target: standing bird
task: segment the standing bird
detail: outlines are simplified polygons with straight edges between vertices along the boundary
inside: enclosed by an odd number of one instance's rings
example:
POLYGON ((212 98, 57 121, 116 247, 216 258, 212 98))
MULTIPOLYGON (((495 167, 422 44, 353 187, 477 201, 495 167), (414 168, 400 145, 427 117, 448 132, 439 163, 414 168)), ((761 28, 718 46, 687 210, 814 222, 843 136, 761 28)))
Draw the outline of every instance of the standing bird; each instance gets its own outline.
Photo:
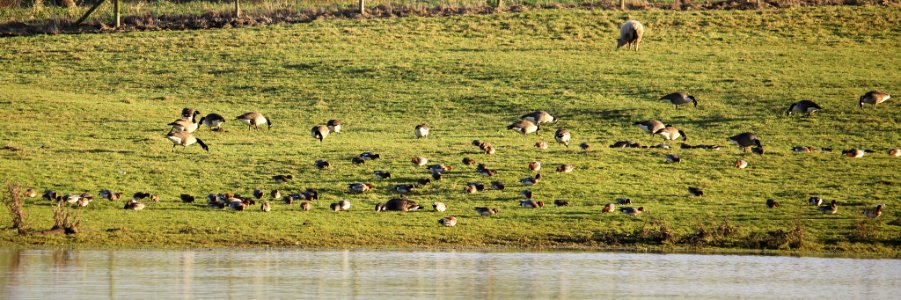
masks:
POLYGON ((836 214, 837 212, 837 205, 835 200, 832 200, 830 204, 821 206, 818 207, 818 209, 821 213, 826 214, 836 214))
POLYGON ((192 108, 186 107, 182 109, 181 115, 181 119, 183 119, 191 121, 195 121, 196 117, 196 115, 200 114, 200 112, 192 108))
POLYGON ((271 129, 272 125, 271 121, 262 114, 258 112, 249 112, 236 117, 236 119, 248 125, 248 129, 252 127, 259 130, 259 125, 266 124, 268 129, 271 129))
POLYGON ((616 205, 613 203, 607 203, 602 209, 602 213, 610 213, 615 211, 616 209, 616 205))
POLYGON ((868 208, 863 210, 863 214, 867 217, 871 218, 875 218, 879 217, 882 213, 882 211, 885 206, 885 204, 881 204, 877 205, 873 208, 868 208))
POLYGON ((438 223, 444 226, 448 227, 452 227, 456 225, 457 223, 457 219, 453 216, 449 216, 451 217, 446 217, 438 220, 438 223))
POLYGON ((211 131, 221 131, 221 125, 225 123, 225 119, 222 115, 214 113, 210 113, 201 119, 201 124, 209 127, 211 131))
POLYGON ((667 162, 670 163, 677 163, 681 162, 681 158, 679 155, 671 154, 667 154, 665 157, 667 162))
POLYGON ((341 130, 342 126, 342 122, 336 119, 332 119, 327 121, 326 125, 330 132, 338 134, 341 130))
POLYGON ((532 122, 527 120, 520 120, 508 126, 507 125, 507 129, 512 130, 525 135, 537 132, 540 129, 539 126, 532 122))
POLYGON ((856 158, 860 158, 864 156, 866 152, 866 151, 859 149, 851 149, 849 150, 844 150, 843 149, 842 154, 848 157, 856 158))
POLYGON ((683 131, 672 126, 668 125, 656 131, 655 134, 659 135, 664 138, 665 141, 671 141, 679 139, 681 137, 683 142, 687 140, 687 135, 683 131))
POLYGON ((787 115, 792 115, 793 111, 803 112, 806 116, 810 116, 814 112, 823 108, 814 102, 810 100, 801 100, 801 101, 791 104, 786 112, 787 115))
POLYGON ((637 20, 628 20, 621 25, 620 30, 620 36, 617 40, 617 50, 623 46, 627 44, 627 50, 632 48, 634 44, 634 50, 637 52, 643 35, 644 29, 643 25, 637 20))
POLYGON ((635 122, 632 124, 638 127, 644 131, 649 133, 652 137, 657 131, 666 127, 664 123, 658 120, 647 120, 643 121, 635 122))
POLYGON ((746 132, 728 138, 729 141, 737 145, 743 149, 746 153, 751 146, 756 146, 755 153, 763 154, 763 148, 759 139, 755 134, 750 132, 746 132))
POLYGON ((859 107, 863 109, 864 103, 869 104, 873 104, 874 110, 877 105, 886 101, 892 97, 890 95, 884 92, 878 91, 870 91, 859 98, 859 107))
MULTIPOLYGON (((191 119, 179 119, 168 124, 173 127, 172 131, 186 131, 190 133, 194 132, 199 128, 201 124, 205 122, 205 117, 201 117, 198 121, 195 117, 191 119)), ((200 113, 195 111, 194 114, 198 114, 200 113)))
POLYGON ((311 130, 311 135, 315 138, 319 140, 319 143, 322 143, 323 139, 327 137, 328 136, 330 131, 329 130, 326 126, 322 125, 315 125, 311 130))
POLYGON ((201 146, 204 150, 208 152, 209 150, 208 146, 201 140, 195 137, 190 133, 186 131, 174 131, 167 134, 167 138, 173 143, 173 150, 179 145, 186 147, 196 143, 201 146))
POLYGON ((418 140, 419 139, 426 138, 427 140, 429 133, 430 135, 430 129, 428 125, 424 123, 422 124, 416 125, 414 129, 414 134, 418 140))
POLYGON ((555 139, 559 144, 563 144, 566 147, 568 147, 568 144, 571 138, 571 134, 569 130, 563 128, 559 128, 555 133, 555 139))
POLYGON ((558 119, 545 111, 535 111, 524 115, 519 118, 522 120, 526 120, 538 125, 546 123, 557 123, 558 119))
POLYGON ((694 107, 697 107, 698 103, 695 97, 691 95, 687 95, 686 93, 682 92, 676 92, 664 96, 659 99, 672 104, 678 109, 679 105, 681 105, 689 103, 693 103, 694 107))

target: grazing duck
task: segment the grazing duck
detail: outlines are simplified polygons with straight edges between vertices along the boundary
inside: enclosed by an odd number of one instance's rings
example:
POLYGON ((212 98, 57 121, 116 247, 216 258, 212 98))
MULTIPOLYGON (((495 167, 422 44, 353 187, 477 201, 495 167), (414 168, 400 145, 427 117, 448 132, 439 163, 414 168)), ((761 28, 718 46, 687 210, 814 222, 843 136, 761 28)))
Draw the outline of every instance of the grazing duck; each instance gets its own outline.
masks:
POLYGON ((665 141, 671 141, 679 139, 681 137, 683 142, 687 140, 687 135, 683 131, 676 128, 672 126, 667 125, 667 126, 663 128, 656 131, 655 134, 659 135, 664 138, 665 141))
POLYGON ((200 112, 194 109, 189 107, 185 107, 181 112, 180 117, 182 119, 189 120, 193 122, 195 119, 196 115, 200 115, 200 112))
POLYGON ((327 169, 331 167, 331 166, 330 162, 323 160, 318 160, 314 161, 314 167, 321 170, 322 169, 327 169))
POLYGON ((311 202, 307 201, 304 201, 300 203, 300 209, 303 211, 310 211, 312 207, 311 202))
POLYGON ((412 190, 416 187, 413 185, 409 184, 407 185, 396 185, 394 188, 394 190, 403 195, 412 192, 412 190))
POLYGON ((534 124, 539 124, 537 125, 548 123, 557 123, 557 118, 545 111, 535 111, 530 113, 523 115, 520 119, 529 121, 534 124))
POLYGON ((476 160, 472 159, 468 157, 464 157, 462 160, 462 163, 465 165, 472 165, 476 164, 476 160))
POLYGON ((393 211, 403 211, 403 212, 420 210, 422 207, 415 202, 407 199, 399 198, 395 198, 386 202, 384 206, 384 210, 393 211))
POLYGON ((539 149, 541 149, 543 150, 548 148, 549 147, 548 143, 542 141, 538 141, 534 146, 539 149))
POLYGON ((125 203, 124 208, 124 209, 129 210, 133 210, 138 211, 144 209, 146 205, 142 203, 137 202, 135 199, 131 199, 125 203))
POLYGON ((747 161, 740 159, 734 163, 734 166, 739 169, 743 169, 748 167, 749 163, 747 161))
POLYGON ((374 153, 375 152, 370 152, 366 151, 368 152, 364 152, 358 155, 359 158, 366 160, 375 160, 380 159, 380 154, 374 153))
POLYGON ((438 220, 438 223, 444 226, 448 227, 452 227, 456 225, 457 223, 457 219, 453 216, 449 216, 451 217, 446 217, 438 220))
POLYGON ((544 205, 542 201, 535 201, 531 199, 528 199, 520 201, 520 206, 524 207, 525 208, 543 208, 544 205))
POLYGON ((871 218, 875 218, 879 217, 882 213, 882 211, 885 206, 885 204, 881 204, 877 205, 873 208, 868 208, 863 210, 863 213, 866 217, 871 218))
MULTIPOLYGON (((197 121, 196 116, 192 120, 184 119, 179 119, 166 125, 173 126, 172 131, 187 131, 188 133, 192 133, 196 131, 205 120, 205 117, 201 117, 201 119, 197 121)), ((199 113, 200 112, 195 112, 195 115, 199 113)))
POLYGON ((792 151, 802 153, 810 153, 814 151, 814 147, 806 146, 794 146, 792 149, 792 151))
POLYGON ((92 199, 80 197, 76 202, 76 207, 80 208, 88 206, 92 199))
POLYGON ((471 186, 475 188, 478 191, 483 191, 485 188, 484 184, 480 182, 469 182, 468 181, 467 186, 471 186))
POLYGON ((532 199, 534 195, 534 193, 530 190, 522 190, 520 194, 527 199, 532 199))
MULTIPOLYGON (((431 183, 431 179, 427 178, 421 178, 417 180, 417 184, 420 186, 423 186, 427 185, 431 183)), ((441 173, 432 173, 433 177, 438 178, 435 180, 440 180, 441 176, 441 173), (438 175, 437 176, 437 177, 434 176, 438 175)))
POLYGON ((277 183, 284 183, 289 181, 293 179, 293 175, 274 175, 276 176, 272 176, 272 180, 276 182, 277 183))
POLYGON ((195 201, 195 197, 189 194, 181 194, 180 196, 180 200, 184 203, 194 203, 195 201))
POLYGON ((317 125, 311 128, 311 135, 319 141, 319 143, 323 143, 321 142, 328 136, 329 132, 328 128, 326 126, 322 125, 317 125))
POLYGON ((481 168, 476 170, 478 174, 479 174, 486 177, 492 177, 498 174, 497 173, 497 172, 498 171, 485 168, 481 168))
POLYGON ((277 199, 281 198, 281 194, 279 190, 275 189, 274 189, 270 191, 270 197, 273 199, 277 199))
POLYGON ((339 212, 341 210, 341 206, 336 202, 332 203, 331 203, 329 207, 334 212, 339 212))
POLYGON ((694 107, 697 107, 698 103, 695 97, 687 94, 683 92, 676 92, 664 96, 659 99, 674 105, 678 109, 679 105, 681 105, 689 103, 693 103, 694 107))
POLYGON ((319 198, 319 194, 317 190, 313 188, 307 188, 303 193, 303 198, 307 200, 318 200, 319 198))
POLYGON ((532 122, 527 120, 522 120, 514 123, 506 127, 508 129, 522 134, 525 135, 537 132, 540 128, 532 122))
POLYGON ((571 134, 569 130, 563 128, 559 128, 555 133, 555 139, 559 144, 563 144, 566 147, 568 147, 568 144, 571 138, 571 134))
POLYGON ((378 170, 374 171, 374 173, 375 176, 380 179, 386 179, 391 178, 391 176, 390 172, 378 170))
POLYGON ((793 111, 797 111, 805 114, 805 116, 810 116, 814 112, 823 108, 814 102, 810 100, 802 100, 791 104, 786 112, 787 115, 792 115, 793 111))
POLYGON ((414 127, 414 134, 417 139, 423 139, 423 138, 427 139, 430 133, 430 129, 428 125, 423 123, 424 124, 419 124, 414 127))
POLYGON ((151 195, 150 193, 142 192, 137 192, 133 194, 133 198, 137 200, 141 200, 145 198, 150 197, 151 195))
POLYGON ((677 163, 681 162, 681 158, 679 155, 671 154, 667 154, 665 157, 667 162, 670 163, 677 163))
POLYGON ((755 134, 750 132, 746 132, 728 138, 729 141, 737 145, 741 148, 746 152, 753 146, 756 146, 755 153, 763 154, 763 148, 759 139, 755 134))
POLYGON ((449 166, 441 164, 436 164, 429 166, 428 169, 432 174, 442 174, 453 170, 454 168, 453 166, 449 166))
POLYGON ((411 161, 414 165, 418 167, 425 166, 429 162, 427 158, 419 156, 415 156, 413 157, 412 157, 411 161))
POLYGON ((884 92, 878 91, 870 91, 860 97, 859 102, 859 108, 863 108, 864 104, 872 104, 875 109, 878 104, 888 101, 891 97, 890 95, 884 92))
POLYGON ((602 213, 610 213, 616 211, 616 205, 613 203, 606 203, 602 209, 602 213))
POLYGON ((236 119, 248 125, 248 130, 252 127, 258 130, 259 129, 259 125, 266 124, 268 129, 271 129, 272 125, 271 121, 262 114, 258 112, 249 112, 236 117, 236 119))
POLYGON ((587 153, 590 149, 590 144, 586 142, 584 142, 579 145, 579 146, 581 150, 587 153))
POLYGON ((211 131, 221 131, 222 129, 221 125, 225 123, 225 119, 222 115, 215 113, 210 113, 201 119, 201 125, 204 125, 210 128, 211 131))
POLYGON ((48 189, 43 192, 42 197, 43 200, 47 200, 49 201, 56 200, 57 196, 57 192, 53 190, 48 189))
POLYGON ((354 165, 364 164, 367 161, 359 157, 353 157, 351 161, 354 165))
POLYGON ((666 127, 664 123, 658 120, 654 120, 650 120, 635 122, 632 124, 638 127, 652 136, 658 131, 666 127))
POLYGON ((467 184, 468 185, 464 186, 464 192, 468 194, 473 194, 477 192, 478 191, 476 187, 476 186, 471 185, 467 184))
POLYGON ((446 211, 447 207, 448 206, 444 203, 440 202, 433 202, 433 207, 435 211, 442 212, 446 211))
POLYGON ((810 197, 808 201, 810 205, 817 206, 819 206, 823 204, 823 200, 822 198, 817 196, 812 196, 814 197, 810 197))
POLYGON ((889 150, 888 154, 892 157, 901 157, 901 148, 896 148, 889 150))
POLYGON ((767 199, 766 202, 766 206, 769 208, 776 208, 780 206, 780 204, 776 201, 772 199, 767 199))
POLYGON ((332 119, 327 121, 326 125, 330 132, 337 134, 340 133, 342 126, 342 122, 336 119, 332 119))
POLYGON ((555 170, 558 172, 567 173, 571 173, 575 168, 575 166, 570 164, 562 164, 555 170))
POLYGON ((354 192, 363 193, 368 191, 373 188, 373 185, 369 183, 354 183, 349 185, 349 189, 354 192))
POLYGON ((27 189, 23 195, 26 197, 31 198, 35 198, 37 195, 36 189, 30 188, 28 189, 27 189))
POLYGON ((488 155, 492 155, 496 153, 496 147, 493 146, 493 145, 486 143, 479 148, 483 151, 484 154, 488 155))
POLYGON ((848 150, 844 150, 843 149, 842 154, 848 157, 857 158, 861 158, 865 155, 866 151, 859 149, 850 149, 848 150))
POLYGON ((837 205, 835 200, 833 200, 827 205, 819 206, 818 209, 821 213, 826 214, 836 214, 838 210, 837 205))
POLYGON ((536 172, 541 170, 541 163, 537 161, 533 161, 528 164, 529 171, 530 170, 536 172))
POLYGON ((534 185, 538 183, 542 177, 541 174, 536 174, 535 176, 531 177, 527 177, 520 180, 521 184, 528 186, 534 185))
POLYGON ((630 205, 632 204, 632 200, 629 198, 617 198, 616 200, 615 198, 616 204, 623 205, 630 205))
POLYGON ((270 212, 271 210, 271 204, 268 202, 263 202, 261 205, 261 210, 264 212, 270 212))
POLYGON ((694 196, 699 197, 704 195, 704 193, 702 189, 695 187, 689 187, 688 189, 689 193, 693 195, 694 196))
POLYGON ((496 208, 480 207, 476 207, 475 210, 479 215, 484 216, 493 216, 499 213, 499 210, 496 208))
POLYGON ((561 200, 557 199, 559 200, 554 200, 553 205, 554 203, 555 207, 565 207, 570 205, 568 201, 564 200, 561 200))
POLYGON ((635 217, 639 215, 645 211, 643 207, 640 207, 636 209, 631 207, 625 207, 620 209, 621 212, 632 216, 635 217))
POLYGON ((350 209, 351 208, 351 204, 349 200, 340 200, 338 203, 339 208, 346 211, 350 209))
POLYGON ((159 202, 160 200, 160 196, 156 194, 150 196, 151 201, 155 202, 159 202))
POLYGON ((442 179, 443 178, 443 174, 441 173, 432 173, 431 175, 433 180, 435 180, 437 181, 442 179))
POLYGON ((174 131, 167 134, 167 138, 173 143, 173 152, 176 146, 180 145, 186 147, 195 144, 195 143, 201 146, 202 149, 208 152, 209 150, 208 146, 201 140, 195 137, 190 133, 186 131, 174 131))
POLYGON ((502 182, 498 181, 492 181, 490 185, 490 188, 494 190, 503 190, 505 189, 505 185, 502 182))
POLYGON ((258 200, 262 198, 264 194, 262 190, 260 189, 255 189, 253 192, 253 196, 258 200))

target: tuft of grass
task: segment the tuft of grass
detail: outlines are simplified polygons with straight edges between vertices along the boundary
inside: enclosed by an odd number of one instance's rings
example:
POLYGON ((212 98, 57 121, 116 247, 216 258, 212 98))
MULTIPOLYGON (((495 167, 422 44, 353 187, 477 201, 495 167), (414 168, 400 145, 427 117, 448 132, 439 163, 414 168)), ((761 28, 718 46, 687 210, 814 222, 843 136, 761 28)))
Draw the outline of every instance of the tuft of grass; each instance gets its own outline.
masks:
POLYGON ((22 195, 19 187, 17 184, 7 183, 7 189, 10 197, 4 197, 0 198, 4 204, 8 211, 12 221, 12 227, 10 228, 16 229, 19 234, 25 234, 27 230, 26 214, 23 207, 22 195))
POLYGON ((61 230, 67 234, 74 234, 78 233, 78 230, 81 223, 81 210, 77 210, 77 212, 73 213, 71 208, 67 206, 65 201, 58 201, 52 207, 54 225, 49 231, 56 231, 61 230))

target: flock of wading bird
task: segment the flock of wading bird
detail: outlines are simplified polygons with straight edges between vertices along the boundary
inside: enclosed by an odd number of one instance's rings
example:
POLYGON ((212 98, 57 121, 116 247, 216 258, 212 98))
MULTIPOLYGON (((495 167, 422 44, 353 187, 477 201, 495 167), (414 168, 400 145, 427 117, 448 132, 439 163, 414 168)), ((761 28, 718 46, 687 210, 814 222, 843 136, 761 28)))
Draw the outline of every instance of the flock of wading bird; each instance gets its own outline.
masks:
MULTIPOLYGON (((221 114, 212 113, 200 117, 200 112, 191 108, 184 108, 179 119, 167 124, 172 127, 167 137, 173 144, 173 152, 176 146, 187 147, 196 144, 209 152, 209 146, 192 134, 203 126, 209 127, 211 131, 221 131, 226 120, 221 114)), ((441 164, 430 164, 427 157, 416 156, 410 160, 416 167, 425 167, 431 174, 431 178, 423 178, 414 183, 394 185, 392 190, 400 194, 399 198, 375 205, 375 211, 412 211, 423 210, 422 206, 405 196, 413 190, 441 179, 455 168, 441 164)), ((718 145, 688 145, 685 131, 657 120, 646 120, 632 123, 652 136, 657 135, 663 138, 664 143, 648 146, 630 141, 616 141, 610 148, 652 148, 671 149, 667 142, 679 140, 681 149, 720 149, 718 145)), ((264 199, 264 191, 255 189, 252 198, 230 193, 208 194, 207 199, 209 207, 242 211, 264 199)), ((524 135, 535 134, 546 124, 556 124, 558 119, 546 111, 536 111, 521 116, 520 120, 508 125, 507 129, 524 135)), ((319 200, 319 192, 313 188, 302 192, 282 194, 280 190, 271 190, 268 195, 271 200, 280 200, 287 204, 298 202, 301 210, 307 211, 312 209, 311 201, 319 200)), ((759 137, 751 132, 745 132, 726 138, 747 152, 764 155, 764 148, 759 137)), ((72 203, 79 207, 86 207, 95 198, 89 193, 61 195, 52 190, 45 190, 43 199, 72 203)), ((321 143, 331 134, 341 133, 342 121, 330 120, 324 125, 316 125, 311 130, 311 135, 321 143)), ((259 112, 249 112, 234 118, 248 126, 248 130, 257 129, 264 125, 271 129, 272 121, 259 112)), ((808 116, 823 108, 811 100, 803 100, 789 105, 786 114, 801 113, 808 116)), ((683 92, 677 92, 659 98, 676 107, 686 104, 699 105, 696 98, 683 92)), ((146 205, 138 201, 148 198, 152 201, 159 201, 160 196, 145 192, 136 192, 123 208, 131 210, 142 210, 146 205)), ((890 95, 877 91, 870 91, 858 99, 861 109, 866 104, 877 105, 890 99, 890 95)), ((825 214, 836 214, 838 209, 835 199, 826 204, 822 198, 816 196, 809 198, 809 203, 825 214)), ((470 166, 476 165, 475 172, 486 177, 494 177, 498 172, 466 156, 461 163, 470 166)), ((532 191, 527 189, 520 192, 524 200, 520 200, 520 206, 527 208, 544 208, 544 202, 534 200, 532 191)), ((555 142, 568 148, 573 133, 565 128, 558 128, 554 134, 555 142)), ((364 152, 352 158, 352 164, 361 164, 382 158, 378 153, 364 152)), ((627 198, 619 198, 613 203, 607 203, 602 209, 603 213, 615 212, 617 205, 633 205, 632 200, 627 198)), ((366 193, 375 187, 370 183, 350 183, 347 188, 354 193, 366 193)), ((496 152, 495 145, 475 139, 472 143, 488 156, 496 152)), ((413 131, 414 138, 427 139, 431 131, 427 124, 418 124, 413 131)), ((469 181, 464 188, 464 193, 476 193, 486 189, 485 183, 469 181)), ((522 178, 519 183, 524 187, 534 186, 543 179, 539 172, 531 176, 522 178)), ((862 211, 866 217, 874 218, 879 217, 886 205, 880 204, 862 211)), ((350 209, 351 203, 347 199, 330 204, 330 209, 336 212, 350 209)), ((645 211, 644 207, 619 207, 620 212, 636 217, 645 211)), ((100 191, 99 197, 113 201, 120 199, 122 194, 105 189, 100 191)), ((872 151, 859 149, 842 150, 844 156, 859 158, 872 151)), ((476 207, 475 212, 483 216, 492 216, 498 213, 498 209, 490 207, 476 207)), ((818 149, 806 146, 795 146, 792 150, 796 152, 833 151, 828 148, 818 149)), ((439 219, 439 224, 446 226, 455 226, 458 220, 454 215, 439 219)), ((275 175, 271 179, 277 183, 284 183, 293 180, 293 175, 275 175)), ((569 173, 575 169, 575 165, 563 164, 556 168, 556 172, 569 173)), ((493 190, 505 190, 505 185, 499 181, 491 181, 487 188, 493 190)), ((438 212, 446 212, 448 205, 441 202, 434 202, 431 207, 438 212)), ((328 161, 316 160, 313 165, 320 170, 332 167, 328 161)), ((543 168, 540 162, 535 161, 528 163, 528 170, 538 172, 543 168)), ((391 172, 378 170, 372 174, 379 179, 391 178, 391 172)), ((664 157, 668 163, 679 163, 681 159, 678 155, 668 154, 664 157)), ((688 186, 689 193, 695 196, 703 196, 703 189, 688 186)), ((180 197, 183 202, 195 203, 195 196, 183 193, 180 197)), ((260 210, 267 212, 273 209, 269 201, 262 201, 260 210)), ((748 161, 740 159, 735 162, 735 168, 748 168, 748 161)), ((778 207, 779 203, 772 199, 767 199, 765 205, 770 208, 778 207)), ((889 149, 889 156, 901 157, 901 149, 889 149)), ((552 203, 558 207, 570 205, 566 200, 556 200, 552 203)), ((547 150, 549 144, 540 140, 534 147, 547 150)), ((579 148, 587 153, 592 147, 587 143, 580 143, 579 148)), ((24 196, 36 198, 37 192, 33 189, 28 189, 24 196)))

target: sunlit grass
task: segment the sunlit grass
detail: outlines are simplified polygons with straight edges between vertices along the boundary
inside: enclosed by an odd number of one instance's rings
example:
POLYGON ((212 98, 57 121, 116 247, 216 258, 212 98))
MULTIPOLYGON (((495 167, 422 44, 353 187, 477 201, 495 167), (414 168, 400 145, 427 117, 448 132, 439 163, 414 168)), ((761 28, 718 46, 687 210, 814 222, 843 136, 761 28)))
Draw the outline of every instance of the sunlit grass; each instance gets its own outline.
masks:
MULTIPOLYGON (((628 12, 561 10, 464 17, 326 20, 306 24, 227 30, 142 32, 118 34, 16 37, 0 39, 0 144, 4 178, 26 187, 72 193, 109 188, 130 195, 137 191, 160 193, 164 199, 142 211, 123 211, 123 202, 96 201, 82 212, 82 230, 76 237, 19 235, 8 229, 0 233, 1 244, 28 246, 111 247, 279 246, 322 247, 478 248, 505 247, 641 248, 748 247, 750 236, 802 226, 806 250, 867 252, 890 256, 897 252, 901 228, 896 224, 901 186, 896 176, 901 160, 886 156, 887 149, 901 146, 895 98, 877 108, 858 109, 857 97, 874 88, 897 94, 901 14, 896 7, 825 7, 771 11, 628 12), (271 213, 221 211, 179 202, 181 192, 197 196, 228 191, 249 195, 254 188, 300 191, 311 186, 324 193, 311 213, 278 202, 271 213), (166 138, 167 124, 186 106, 232 118, 248 111, 261 111, 273 120, 273 130, 251 131, 231 120, 220 134, 203 128, 196 134, 211 147, 209 154, 195 146, 173 150, 166 138), (443 180, 411 194, 410 198, 429 207, 434 200, 450 204, 449 212, 375 213, 372 206, 396 196, 389 188, 429 176, 408 161, 414 154, 457 167, 443 180), (665 164, 665 150, 611 149, 606 146, 623 139, 649 144, 650 138, 630 123, 654 117, 685 130, 690 144, 720 144, 723 150, 672 150, 686 160, 679 164, 665 164), (699 226, 717 227, 727 218, 737 234, 709 244, 658 245, 653 241, 631 244, 632 234, 663 221, 678 239, 696 233, 699 226), (526 166, 532 159, 543 162, 545 179, 532 189, 539 200, 568 199, 572 208, 519 209, 519 179, 531 175, 526 166), (628 16, 643 21, 649 29, 640 52, 613 52, 618 25, 628 16), (549 110, 562 120, 526 138, 504 129, 519 116, 536 109, 549 110), (724 138, 747 130, 760 134, 768 152, 765 156, 744 155, 724 138), (626 196, 649 211, 636 219, 620 213, 601 215, 602 205, 626 196), (685 89, 699 98, 700 107, 675 109, 657 100, 662 94, 685 89), (826 108, 811 118, 783 116, 790 102, 810 98, 826 108), (344 131, 317 145, 309 128, 333 118, 344 120, 344 131), (589 154, 554 144, 553 132, 559 125, 571 129, 575 144, 589 141, 594 149, 589 154), (823 215, 805 202, 812 194, 839 201, 838 215, 823 215), (503 180, 508 190, 463 194, 465 182, 503 180), (888 208, 868 233, 860 209, 884 202, 888 208), (499 171, 498 178, 485 179, 459 161, 469 156, 499 171), (384 159, 354 166, 350 158, 366 150, 381 153, 384 159), (488 157, 469 144, 477 138, 499 146, 498 154, 488 157), (855 147, 877 151, 859 160, 840 157, 839 151, 855 147), (373 182, 377 190, 363 195, 349 193, 347 183, 373 182), (798 154, 789 150, 796 145, 835 148, 833 153, 798 154), (434 129, 429 140, 414 140, 412 128, 426 122, 434 129), (350 212, 328 212, 328 203, 347 198, 354 204, 350 212), (472 209, 480 205, 501 208, 498 217, 478 217, 472 209), (450 214, 461 219, 456 228, 440 228, 436 220, 450 214), (297 176, 292 183, 274 184, 269 178, 277 173, 297 176), (562 162, 578 166, 571 175, 552 172, 562 162), (391 171, 395 178, 380 182, 371 173, 378 169, 391 171), (332 161, 333 169, 320 171, 312 166, 317 158, 332 161), (705 197, 690 197, 687 186, 703 187, 705 197), (768 210, 763 203, 768 198, 777 199, 783 207, 768 210), (731 164, 741 157, 752 167, 738 171, 731 164), (553 145, 543 152, 531 146, 540 139, 553 145)), ((50 203, 27 198, 29 229, 52 227, 50 203)), ((11 226, 9 215, 1 215, 0 225, 11 226)))

